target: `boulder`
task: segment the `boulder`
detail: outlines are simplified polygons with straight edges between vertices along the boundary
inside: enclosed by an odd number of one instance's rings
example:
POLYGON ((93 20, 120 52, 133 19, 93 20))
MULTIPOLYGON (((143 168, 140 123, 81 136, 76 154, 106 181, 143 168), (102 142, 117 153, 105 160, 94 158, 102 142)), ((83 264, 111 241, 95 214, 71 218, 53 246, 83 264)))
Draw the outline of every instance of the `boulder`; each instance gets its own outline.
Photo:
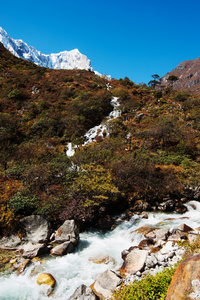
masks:
POLYGON ((158 263, 158 261, 156 255, 152 253, 153 254, 149 255, 145 263, 145 269, 147 269, 154 268, 158 263))
POLYGON ((113 290, 117 288, 122 282, 122 279, 118 276, 112 271, 111 270, 107 270, 102 274, 100 275, 94 283, 90 286, 93 291, 98 297, 102 299, 107 298, 109 297, 112 291, 113 290))
POLYGON ((187 237, 185 233, 179 230, 175 230, 172 235, 169 236, 168 241, 179 242, 177 241, 186 240, 187 238, 187 237))
POLYGON ((22 252, 22 256, 25 258, 31 259, 37 256, 42 255, 48 254, 50 252, 48 247, 46 246, 48 245, 38 243, 36 244, 30 243, 30 242, 26 244, 21 246, 18 250, 20 252, 22 252))
POLYGON ((175 206, 175 211, 180 214, 182 214, 186 212, 187 211, 187 207, 185 205, 181 204, 179 204, 176 208, 175 206))
POLYGON ((159 240, 166 241, 169 235, 169 230, 163 229, 154 229, 154 230, 146 234, 145 235, 146 238, 149 239, 153 239, 154 242, 157 242, 159 240))
POLYGON ((133 207, 132 208, 133 211, 152 211, 151 205, 147 202, 146 202, 143 200, 136 200, 133 207))
POLYGON ((199 236, 200 235, 189 233, 187 237, 188 239, 190 244, 195 242, 199 236))
POLYGON ((73 252, 75 248, 74 244, 70 241, 68 241, 58 245, 52 249, 51 250, 51 254, 55 256, 60 256, 65 255, 69 253, 72 253, 73 252))
POLYGON ((178 267, 173 277, 169 287, 167 293, 165 300, 174 300, 174 299, 178 300, 195 299, 199 299, 200 289, 200 280, 199 276, 200 272, 200 254, 195 254, 197 255, 192 255, 188 258, 184 260, 183 261, 178 267))
POLYGON ((148 225, 144 226, 143 226, 131 232, 132 233, 143 234, 144 235, 152 231, 153 231, 152 227, 151 227, 148 225))
POLYGON ((90 287, 88 287, 83 284, 84 285, 79 286, 75 291, 71 297, 70 296, 69 300, 96 300, 100 298, 98 297, 97 297, 90 287))
POLYGON ((141 241, 138 246, 139 249, 148 250, 150 250, 152 248, 153 244, 154 244, 152 239, 145 239, 141 241))
POLYGON ((55 233, 55 237, 54 235, 55 242, 62 243, 67 241, 71 241, 72 242, 76 245, 78 244, 79 238, 79 230, 74 220, 66 220, 61 227, 60 226, 56 232, 55 233))
POLYGON ((23 272, 28 264, 29 264, 30 260, 31 259, 26 259, 20 263, 18 269, 17 268, 17 273, 19 276, 22 272, 23 274, 23 272))
POLYGON ((141 218, 146 219, 148 219, 148 214, 145 214, 141 215, 141 218))
POLYGON ((120 270, 120 274, 123 276, 126 276, 131 274, 135 274, 139 271, 142 271, 144 268, 146 260, 148 255, 148 251, 146 250, 141 250, 137 248, 133 248, 135 249, 130 250, 128 254, 124 257, 124 262, 120 270))
POLYGON ((175 204, 173 200, 169 199, 163 202, 158 205, 158 210, 162 211, 166 211, 169 212, 174 210, 175 204))
POLYGON ((0 241, 0 247, 1 249, 16 250, 21 243, 21 240, 17 234, 15 235, 13 234, 7 237, 3 237, 0 241))
POLYGON ((50 223, 40 215, 33 215, 25 217, 19 221, 21 226, 25 231, 26 235, 24 239, 27 241, 30 241, 34 243, 46 243, 48 240, 51 233, 50 223))
POLYGON ((56 283, 56 280, 55 279, 51 274, 47 273, 43 273, 39 274, 39 275, 37 279, 37 284, 40 285, 48 285, 52 288, 54 288, 56 283))
POLYGON ((179 231, 187 232, 194 231, 192 228, 185 224, 182 224, 177 227, 177 229, 181 230, 179 231))

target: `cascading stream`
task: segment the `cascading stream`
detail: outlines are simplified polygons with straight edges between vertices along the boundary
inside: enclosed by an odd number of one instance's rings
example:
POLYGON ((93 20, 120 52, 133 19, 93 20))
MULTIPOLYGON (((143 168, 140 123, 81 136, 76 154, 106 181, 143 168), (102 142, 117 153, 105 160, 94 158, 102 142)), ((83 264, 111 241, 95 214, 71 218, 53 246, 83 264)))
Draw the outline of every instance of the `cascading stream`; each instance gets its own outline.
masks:
POLYGON ((200 212, 200 202, 192 201, 187 204, 188 212, 183 214, 171 213, 148 213, 148 219, 139 218, 137 215, 132 217, 129 221, 125 221, 119 225, 112 231, 105 233, 94 231, 89 231, 81 234, 79 246, 75 252, 62 257, 46 257, 44 263, 35 262, 31 263, 21 275, 17 276, 15 272, 9 275, 2 274, 0 278, 0 300, 36 300, 53 299, 66 300, 72 295, 76 288, 82 284, 89 285, 93 283, 99 274, 103 273, 106 269, 111 269, 117 272, 122 265, 121 252, 122 251, 138 244, 144 237, 140 234, 133 233, 133 231, 142 226, 147 225, 168 229, 175 228, 179 225, 185 222, 186 224, 194 229, 200 226, 199 214, 200 212), (57 286, 53 295, 49 297, 45 296, 44 286, 38 286, 36 282, 39 272, 44 272, 51 273, 57 281, 57 286), (93 261, 107 257, 108 264, 103 263, 98 264, 93 261), (187 219, 184 220, 180 219, 183 217, 187 219))
MULTIPOLYGON (((84 136, 85 137, 85 141, 82 146, 84 146, 94 141, 96 136, 106 137, 109 135, 108 126, 110 121, 120 116, 121 114, 120 105, 118 101, 118 97, 113 97, 110 103, 113 107, 113 111, 110 112, 110 113, 101 124, 94 127, 88 130, 84 136)), ((75 145, 71 145, 73 144, 71 142, 67 144, 68 151, 67 149, 66 153, 68 157, 72 157, 74 155, 75 151, 75 149, 79 146, 75 145)))

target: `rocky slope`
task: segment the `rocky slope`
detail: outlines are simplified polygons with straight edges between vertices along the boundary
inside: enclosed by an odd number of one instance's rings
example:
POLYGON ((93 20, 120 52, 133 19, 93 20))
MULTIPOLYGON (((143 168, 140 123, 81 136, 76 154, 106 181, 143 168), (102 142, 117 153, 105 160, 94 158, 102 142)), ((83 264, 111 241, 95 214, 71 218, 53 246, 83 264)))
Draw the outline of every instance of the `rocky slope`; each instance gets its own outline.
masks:
POLYGON ((37 50, 33 47, 28 45, 21 40, 14 39, 10 37, 4 29, 0 27, 0 41, 11 53, 20 58, 22 58, 32 62, 42 67, 50 68, 55 69, 79 69, 92 70, 90 60, 84 55, 80 53, 78 49, 76 49, 69 51, 64 51, 59 53, 46 55, 37 50))
POLYGON ((197 59, 185 61, 180 63, 175 69, 170 72, 168 72, 164 77, 163 76, 161 81, 163 85, 169 86, 170 84, 167 80, 168 76, 174 75, 178 77, 180 79, 173 83, 174 90, 175 89, 189 91, 199 95, 200 93, 200 57, 197 58, 197 59))

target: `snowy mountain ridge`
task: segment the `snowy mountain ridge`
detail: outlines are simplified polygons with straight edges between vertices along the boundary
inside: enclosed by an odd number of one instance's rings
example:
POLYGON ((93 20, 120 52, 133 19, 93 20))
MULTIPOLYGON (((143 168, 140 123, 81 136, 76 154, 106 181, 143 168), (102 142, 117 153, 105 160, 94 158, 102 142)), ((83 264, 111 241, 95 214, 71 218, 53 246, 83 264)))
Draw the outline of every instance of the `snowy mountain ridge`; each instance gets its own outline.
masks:
POLYGON ((13 54, 18 57, 25 59, 34 63, 40 66, 53 69, 79 69, 92 70, 91 63, 89 59, 84 55, 80 53, 78 49, 76 49, 69 51, 64 51, 59 53, 46 55, 37 50, 33 47, 28 45, 20 39, 19 40, 11 38, 4 29, 0 27, 0 41, 3 45, 6 48, 13 54))

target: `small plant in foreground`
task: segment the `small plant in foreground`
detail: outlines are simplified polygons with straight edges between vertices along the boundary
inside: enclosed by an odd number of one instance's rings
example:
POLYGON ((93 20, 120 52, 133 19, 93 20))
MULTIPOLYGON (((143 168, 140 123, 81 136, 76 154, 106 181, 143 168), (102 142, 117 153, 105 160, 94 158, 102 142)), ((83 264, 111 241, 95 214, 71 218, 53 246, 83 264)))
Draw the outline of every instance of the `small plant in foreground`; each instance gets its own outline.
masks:
POLYGON ((173 275, 176 270, 177 266, 176 264, 175 266, 164 270, 163 271, 158 273, 154 276, 152 275, 146 275, 145 278, 139 281, 134 282, 127 286, 123 285, 120 289, 113 294, 112 300, 164 300, 167 292, 168 287, 171 281, 173 275))

